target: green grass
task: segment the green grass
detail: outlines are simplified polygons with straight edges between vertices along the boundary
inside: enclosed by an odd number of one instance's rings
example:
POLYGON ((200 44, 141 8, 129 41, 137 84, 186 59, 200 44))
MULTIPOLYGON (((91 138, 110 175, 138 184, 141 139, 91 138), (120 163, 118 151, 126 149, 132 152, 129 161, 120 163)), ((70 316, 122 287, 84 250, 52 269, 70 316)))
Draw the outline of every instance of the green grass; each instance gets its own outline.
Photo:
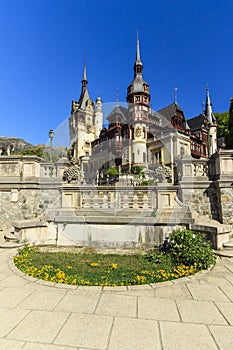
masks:
POLYGON ((42 252, 37 248, 29 248, 27 246, 20 250, 18 255, 14 257, 15 264, 20 270, 29 275, 37 278, 52 282, 79 285, 119 286, 120 285, 131 285, 153 283, 164 281, 187 276, 196 272, 196 266, 177 265, 169 255, 158 253, 158 256, 151 261, 149 256, 141 254, 129 255, 107 254, 88 253, 76 254, 60 252, 50 253, 52 252, 42 252))

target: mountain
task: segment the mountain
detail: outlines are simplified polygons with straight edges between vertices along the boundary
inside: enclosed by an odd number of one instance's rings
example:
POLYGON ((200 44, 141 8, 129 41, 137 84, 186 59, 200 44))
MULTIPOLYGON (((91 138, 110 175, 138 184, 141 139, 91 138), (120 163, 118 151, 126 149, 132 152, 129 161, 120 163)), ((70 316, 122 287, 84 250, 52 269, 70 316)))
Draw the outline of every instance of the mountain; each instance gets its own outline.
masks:
MULTIPOLYGON (((10 154, 14 155, 18 154, 27 155, 37 155, 44 159, 45 161, 49 161, 50 157, 50 150, 51 152, 50 146, 49 146, 45 144, 40 144, 34 145, 27 142, 23 139, 14 137, 8 137, 0 136, 0 155, 8 155, 7 150, 10 149, 10 154)), ((52 149, 52 160, 55 161, 67 155, 67 147, 63 146, 59 146, 52 149)))

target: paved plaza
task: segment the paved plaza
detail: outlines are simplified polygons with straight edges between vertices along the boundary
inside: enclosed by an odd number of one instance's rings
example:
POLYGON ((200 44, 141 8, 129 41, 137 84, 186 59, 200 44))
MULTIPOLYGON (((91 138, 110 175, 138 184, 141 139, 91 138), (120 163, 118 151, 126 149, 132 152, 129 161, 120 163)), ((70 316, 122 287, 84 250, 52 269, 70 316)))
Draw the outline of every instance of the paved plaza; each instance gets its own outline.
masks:
POLYGON ((86 350, 157 350, 161 349, 172 350, 200 350, 229 350, 233 349, 233 259, 225 258, 218 258, 216 266, 212 270, 200 273, 192 277, 150 286, 118 287, 83 287, 59 285, 36 280, 17 271, 12 264, 12 256, 17 253, 17 249, 0 249, 0 350, 63 350, 67 349, 86 350))

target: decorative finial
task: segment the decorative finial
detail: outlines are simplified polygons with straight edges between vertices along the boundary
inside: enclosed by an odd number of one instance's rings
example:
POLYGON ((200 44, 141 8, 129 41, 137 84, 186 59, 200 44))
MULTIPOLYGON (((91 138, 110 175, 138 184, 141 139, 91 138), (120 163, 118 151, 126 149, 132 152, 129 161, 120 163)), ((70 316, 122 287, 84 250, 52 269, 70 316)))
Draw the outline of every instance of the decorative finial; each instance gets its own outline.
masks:
POLYGON ((119 90, 120 89, 116 88, 116 106, 119 106, 119 90))
POLYGON ((177 93, 178 89, 175 85, 174 90, 174 102, 176 105, 177 101, 177 93))

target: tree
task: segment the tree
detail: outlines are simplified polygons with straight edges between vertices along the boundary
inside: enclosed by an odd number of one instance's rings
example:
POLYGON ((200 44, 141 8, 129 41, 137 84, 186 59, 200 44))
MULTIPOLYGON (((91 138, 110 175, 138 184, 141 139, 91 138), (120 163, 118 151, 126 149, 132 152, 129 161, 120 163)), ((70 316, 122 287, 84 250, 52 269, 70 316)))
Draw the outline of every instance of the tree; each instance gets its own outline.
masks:
POLYGON ((226 137, 227 148, 233 148, 233 98, 231 98, 230 103, 229 113, 228 128, 228 133, 226 137))
POLYGON ((217 120, 218 128, 218 137, 226 137, 226 136, 228 133, 228 127, 229 117, 229 113, 227 110, 226 112, 216 113, 214 113, 215 116, 217 120))
POLYGON ((37 156, 41 158, 43 157, 44 152, 43 148, 39 147, 33 147, 35 148, 31 148, 23 151, 15 152, 14 154, 26 155, 30 155, 37 156))

